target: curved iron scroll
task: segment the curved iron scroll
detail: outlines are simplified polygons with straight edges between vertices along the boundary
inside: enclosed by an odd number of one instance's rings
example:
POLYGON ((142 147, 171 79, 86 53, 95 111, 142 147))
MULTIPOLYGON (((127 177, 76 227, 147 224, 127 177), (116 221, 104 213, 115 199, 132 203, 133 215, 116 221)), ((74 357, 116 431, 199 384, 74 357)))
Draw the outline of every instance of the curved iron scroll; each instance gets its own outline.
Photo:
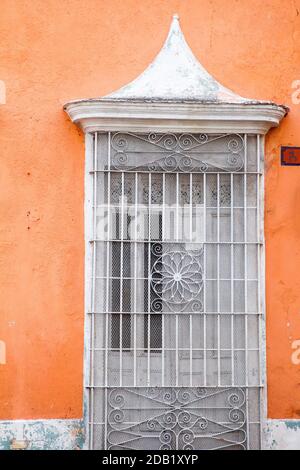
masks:
POLYGON ((156 134, 152 133, 144 135, 117 132, 112 137, 111 145, 112 149, 112 158, 111 165, 113 169, 130 171, 143 170, 154 172, 156 171, 177 172, 206 172, 215 170, 229 172, 236 172, 242 170, 244 165, 243 153, 244 151, 244 142, 243 137, 238 134, 209 135, 205 134, 156 134))
POLYGON ((246 432, 246 404, 245 391, 241 388, 182 388, 178 389, 170 388, 145 388, 141 389, 133 388, 120 388, 110 390, 108 397, 109 412, 108 417, 108 449, 145 449, 149 448, 165 450, 220 449, 245 449, 247 437, 246 432))

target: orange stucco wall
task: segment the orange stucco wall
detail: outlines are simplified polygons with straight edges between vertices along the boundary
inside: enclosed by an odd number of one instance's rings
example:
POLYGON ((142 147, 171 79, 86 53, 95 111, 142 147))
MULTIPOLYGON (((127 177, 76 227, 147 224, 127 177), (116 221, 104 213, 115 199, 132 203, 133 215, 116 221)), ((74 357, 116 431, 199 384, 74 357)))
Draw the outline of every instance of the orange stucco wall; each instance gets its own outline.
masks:
POLYGON ((29 418, 69 418, 82 416, 82 378, 84 295, 84 236, 83 217, 84 145, 83 136, 69 120, 62 110, 63 103, 71 99, 104 95, 133 79, 146 67, 160 49, 168 30, 172 14, 178 11, 186 39, 201 62, 219 81, 243 96, 272 100, 289 105, 291 110, 279 129, 271 131, 267 139, 266 162, 266 237, 268 413, 270 417, 300 418, 300 366, 291 362, 292 342, 300 337, 300 167, 280 167, 279 160, 280 145, 300 145, 300 106, 291 102, 292 82, 300 78, 300 0, 80 0, 1 0, 0 15, 0 80, 5 81, 8 102, 0 107, 0 339, 6 342, 7 363, 0 365, 0 419, 29 418))

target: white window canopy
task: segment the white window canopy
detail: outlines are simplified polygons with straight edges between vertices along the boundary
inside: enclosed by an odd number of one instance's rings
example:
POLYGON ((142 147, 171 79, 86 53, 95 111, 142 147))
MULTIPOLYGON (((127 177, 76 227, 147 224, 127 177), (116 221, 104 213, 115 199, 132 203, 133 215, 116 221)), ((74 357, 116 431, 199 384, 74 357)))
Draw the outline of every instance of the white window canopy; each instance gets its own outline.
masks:
POLYGON ((243 98, 223 86, 208 73, 195 57, 185 40, 179 24, 178 16, 174 15, 168 36, 161 50, 153 61, 143 73, 130 83, 104 97, 71 101, 64 108, 73 122, 77 123, 85 132, 124 130, 129 130, 139 132, 149 128, 153 131, 198 132, 200 127, 202 132, 245 132, 259 134, 265 134, 272 127, 276 127, 288 111, 288 107, 271 102, 243 98))

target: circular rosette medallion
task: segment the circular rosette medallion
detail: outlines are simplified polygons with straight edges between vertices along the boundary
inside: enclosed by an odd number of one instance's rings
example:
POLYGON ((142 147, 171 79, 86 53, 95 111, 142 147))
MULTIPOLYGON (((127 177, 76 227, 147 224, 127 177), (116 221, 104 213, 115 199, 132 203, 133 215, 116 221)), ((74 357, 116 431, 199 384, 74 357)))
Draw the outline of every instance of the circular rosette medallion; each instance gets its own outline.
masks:
POLYGON ((172 251, 164 254, 156 261, 152 268, 151 281, 153 289, 157 296, 166 302, 173 304, 183 304, 188 303, 196 299, 199 295, 203 286, 203 278, 202 269, 198 255, 182 251, 172 251))

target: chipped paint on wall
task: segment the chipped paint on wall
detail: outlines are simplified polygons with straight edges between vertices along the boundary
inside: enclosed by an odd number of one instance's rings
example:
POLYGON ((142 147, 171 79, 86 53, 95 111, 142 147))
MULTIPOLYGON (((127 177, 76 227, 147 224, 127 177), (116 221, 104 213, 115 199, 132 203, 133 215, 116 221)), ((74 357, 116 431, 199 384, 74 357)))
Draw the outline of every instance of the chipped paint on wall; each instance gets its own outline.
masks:
MULTIPOLYGON (((0 450, 13 450, 17 449, 28 450, 83 450, 87 448, 86 436, 83 420, 56 420, 30 420, 0 421, 0 450)), ((270 419, 266 421, 263 430, 263 448, 267 450, 300 450, 300 420, 280 420, 270 419)))
POLYGON ((267 421, 263 430, 263 448, 267 450, 300 450, 300 420, 267 420, 267 421))
POLYGON ((27 420, 5 421, 0 421, 0 450, 76 450, 80 450, 84 448, 85 444, 85 439, 84 424, 82 420, 57 420, 27 420))

